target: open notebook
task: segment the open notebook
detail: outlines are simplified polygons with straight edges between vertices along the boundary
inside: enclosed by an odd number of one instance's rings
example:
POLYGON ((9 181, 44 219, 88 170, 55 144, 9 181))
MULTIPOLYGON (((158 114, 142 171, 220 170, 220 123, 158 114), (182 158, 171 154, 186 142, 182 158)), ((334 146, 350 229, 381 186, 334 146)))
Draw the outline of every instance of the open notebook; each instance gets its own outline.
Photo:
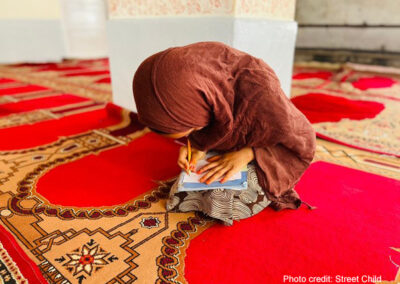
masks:
MULTIPOLYGON (((247 165, 242 170, 234 175, 229 179, 225 182, 223 184, 219 182, 219 180, 212 183, 208 185, 199 181, 200 179, 205 173, 197 174, 193 172, 189 175, 184 171, 180 174, 179 179, 178 191, 191 191, 206 190, 220 188, 239 190, 247 189, 247 165)), ((208 163, 206 160, 207 159, 217 154, 215 153, 208 153, 205 159, 198 161, 196 167, 196 171, 208 163)))

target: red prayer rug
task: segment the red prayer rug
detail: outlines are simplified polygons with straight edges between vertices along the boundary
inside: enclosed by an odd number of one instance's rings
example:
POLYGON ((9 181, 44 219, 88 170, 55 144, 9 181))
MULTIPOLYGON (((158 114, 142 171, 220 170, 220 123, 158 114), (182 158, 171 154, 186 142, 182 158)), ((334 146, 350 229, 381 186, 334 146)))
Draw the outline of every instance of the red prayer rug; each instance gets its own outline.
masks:
POLYGON ((400 69, 352 64, 337 65, 327 64, 305 63, 307 64, 297 64, 294 70, 292 89, 292 102, 309 118, 317 132, 318 137, 346 145, 382 154, 400 156, 400 97, 400 69))
POLYGON ((305 200, 318 207, 312 211, 302 208, 296 211, 289 210, 278 212, 267 209, 252 218, 241 221, 230 227, 216 225, 204 232, 190 243, 187 253, 185 274, 189 283, 243 283, 243 278, 248 283, 289 283, 291 278, 299 277, 306 283, 312 283, 315 278, 326 276, 330 283, 338 283, 338 279, 346 276, 359 277, 358 283, 372 283, 395 278, 398 268, 392 262, 399 263, 400 257, 398 246, 400 242, 398 237, 392 239, 391 234, 400 235, 400 196, 398 191, 400 182, 357 170, 324 162, 315 162, 307 171, 296 188, 305 200), (387 215, 389 207, 392 216, 387 215))
MULTIPOLYGON (((164 211, 170 180, 180 172, 176 164, 179 144, 150 132, 139 123, 135 114, 106 102, 101 85, 109 85, 101 70, 105 68, 105 60, 95 61, 68 61, 58 64, 7 66, 0 67, 0 74, 9 74, 0 79, 0 171, 0 276, 5 283, 154 283, 287 283, 295 281, 310 282, 318 277, 335 281, 352 277, 363 279, 365 283, 397 283, 400 279, 400 245, 399 241, 400 201, 400 164, 398 158, 378 154, 319 139, 314 163, 295 187, 303 199, 317 208, 274 212, 268 208, 254 217, 234 223, 233 227, 225 227, 198 213, 172 213, 164 211)), ((360 98, 356 105, 370 115, 371 104, 360 98)), ((352 121, 358 119, 350 106, 346 110, 352 121)), ((329 74, 320 72, 319 77, 327 78, 329 74)), ((324 102, 337 103, 329 97, 324 102)), ((379 84, 388 85, 383 79, 379 84)))

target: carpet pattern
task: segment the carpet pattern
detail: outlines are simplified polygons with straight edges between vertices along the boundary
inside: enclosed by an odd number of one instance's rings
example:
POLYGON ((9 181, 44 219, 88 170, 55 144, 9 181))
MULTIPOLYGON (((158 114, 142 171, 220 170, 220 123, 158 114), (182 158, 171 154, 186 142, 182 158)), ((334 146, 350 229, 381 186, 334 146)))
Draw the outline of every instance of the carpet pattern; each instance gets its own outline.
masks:
POLYGON ((296 211, 287 210, 277 213, 268 209, 252 218, 235 223, 233 227, 225 227, 200 214, 194 213, 171 213, 164 211, 170 180, 180 172, 176 164, 179 144, 151 133, 138 122, 136 115, 107 102, 111 93, 105 60, 94 61, 67 61, 61 64, 6 66, 0 66, 0 171, 0 243, 0 272, 21 284, 26 279, 32 283, 258 283, 280 283, 284 274, 317 272, 326 274, 361 275, 381 275, 381 280, 366 283, 395 283, 400 280, 400 245, 398 237, 400 233, 399 191, 400 165, 398 158, 319 139, 314 163, 296 188, 302 197, 318 209, 310 210, 303 207, 296 211), (315 246, 306 239, 313 240, 321 235, 321 245, 315 246), (359 196, 362 202, 356 204, 348 197, 359 196), (358 253, 349 251, 357 242, 358 253), (281 261, 285 251, 290 262, 281 261), (331 227, 316 226, 330 222, 331 227), (9 274, 2 273, 2 263, 9 274), (368 235, 358 231, 360 226, 368 235), (286 236, 278 241, 276 236, 286 236), (375 199, 376 205, 368 203, 375 199), (272 240, 267 246, 265 240, 272 240))
MULTIPOLYGON (((170 141, 158 137, 143 130, 134 115, 109 104, 104 110, 107 117, 97 117, 106 124, 114 123, 112 126, 94 129, 57 139, 53 142, 39 146, 0 152, 1 187, 8 190, 2 191, 0 205, 2 222, 18 239, 21 245, 29 251, 28 255, 35 259, 46 280, 52 283, 84 283, 130 283, 137 279, 153 279, 153 283, 176 276, 171 274, 173 264, 177 266, 182 265, 183 250, 187 241, 208 226, 208 222, 192 213, 186 214, 166 214, 165 209, 165 200, 167 193, 165 184, 158 186, 150 180, 164 180, 178 173, 175 163, 175 157, 165 156, 169 163, 151 167, 163 153, 176 153, 178 145, 170 141), (117 185, 113 185, 113 166, 129 169, 124 178, 131 181, 121 181, 117 185), (68 181, 71 177, 74 185, 78 180, 81 187, 68 188, 68 181), (93 182, 103 169, 105 180, 97 177, 98 183, 93 182), (129 165, 133 157, 139 158, 134 165, 129 165), (153 243, 158 244, 159 250, 152 250, 153 243), (156 260, 150 265, 146 263, 148 258, 156 260), (126 156, 126 164, 117 157, 126 156), (159 150, 146 155, 153 147, 159 150), (147 255, 144 258, 135 259, 141 255, 147 255), (75 173, 76 169, 81 169, 81 173, 75 173), (113 165, 113 157, 118 159, 113 165), (140 274, 137 267, 142 267, 140 274), (62 171, 58 177, 57 170, 62 171), (86 263, 83 257, 88 257, 86 263)), ((50 122, 57 123, 57 118, 50 122)), ((85 118, 77 114, 79 119, 85 118)), ((73 128, 74 121, 69 124, 73 128)))
POLYGON ((400 70, 393 68, 352 64, 336 65, 330 64, 307 63, 295 65, 292 88, 292 100, 297 107, 304 112, 313 124, 319 137, 350 146, 384 154, 400 156, 400 97, 400 70))
MULTIPOLYGON (((34 64, 0 65, 0 77, 8 78, 2 80, 9 80, 16 79, 17 83, 13 81, 9 82, 9 86, 13 86, 16 88, 26 88, 27 85, 37 85, 44 86, 53 90, 87 97, 97 101, 105 102, 110 101, 112 96, 110 82, 108 59, 102 59, 100 60, 66 60, 59 64, 52 63, 46 64, 34 64)), ((5 99, 9 99, 7 96, 5 99)))

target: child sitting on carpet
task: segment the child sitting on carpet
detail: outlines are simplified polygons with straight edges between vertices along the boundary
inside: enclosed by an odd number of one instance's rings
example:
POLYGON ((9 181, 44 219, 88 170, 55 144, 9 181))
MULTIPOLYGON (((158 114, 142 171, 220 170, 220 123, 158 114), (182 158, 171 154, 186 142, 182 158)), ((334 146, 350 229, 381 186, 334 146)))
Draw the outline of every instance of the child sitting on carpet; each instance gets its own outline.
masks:
POLYGON ((172 188, 166 209, 184 212, 197 210, 231 225, 233 220, 250 217, 269 205, 276 210, 287 208, 297 209, 302 202, 293 188, 312 160, 315 149, 315 134, 311 125, 304 115, 292 104, 282 91, 278 78, 270 67, 262 60, 218 42, 201 42, 181 47, 174 47, 150 56, 139 67, 135 74, 133 82, 133 91, 140 121, 154 131, 167 137, 176 138, 187 136, 193 146, 193 158, 189 166, 187 159, 187 146, 181 148, 178 163, 181 168, 194 170, 196 162, 203 157, 207 151, 214 150, 223 154, 211 158, 200 171, 206 172, 201 181, 208 183, 218 180, 224 181, 248 164, 248 189, 243 191, 223 189, 189 192, 177 192, 177 182, 172 188))

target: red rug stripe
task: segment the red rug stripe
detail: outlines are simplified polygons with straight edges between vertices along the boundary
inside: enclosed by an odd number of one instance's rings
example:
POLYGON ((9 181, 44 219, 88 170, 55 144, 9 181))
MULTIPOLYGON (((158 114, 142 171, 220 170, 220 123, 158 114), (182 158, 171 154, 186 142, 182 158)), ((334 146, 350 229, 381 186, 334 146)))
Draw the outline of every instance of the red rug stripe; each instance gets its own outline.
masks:
POLYGON ((317 210, 309 210, 303 207, 298 210, 285 210, 278 212, 268 209, 251 218, 237 222, 231 227, 215 225, 190 242, 185 262, 185 276, 190 284, 203 283, 283 283, 283 275, 302 276, 320 276, 329 275, 334 277, 338 275, 349 276, 375 275, 382 276, 383 280, 393 280, 398 269, 390 260, 400 263, 400 253, 393 251, 391 247, 400 248, 400 225, 400 181, 395 180, 340 166, 318 161, 308 169, 296 188, 304 200, 317 207, 317 210))
POLYGON ((49 90, 48 88, 36 85, 25 85, 27 86, 16 87, 10 88, 0 89, 0 95, 12 95, 22 93, 38 91, 45 90, 49 90))
POLYGON ((58 119, 44 121, 29 125, 0 129, 0 150, 12 150, 29 148, 46 144, 56 141, 61 137, 82 133, 94 129, 102 128, 119 123, 122 120, 120 116, 114 114, 114 110, 106 107, 101 109, 68 116, 58 119), (26 137, 27 133, 29 133, 29 139, 23 139, 20 137, 26 137))
POLYGON ((48 97, 34 99, 17 102, 8 103, 4 104, 0 104, 0 117, 3 116, 9 115, 14 113, 18 113, 30 111, 38 109, 45 109, 70 104, 77 103, 85 101, 89 101, 89 99, 82 97, 77 96, 68 94, 59 95, 48 97))
POLYGON ((0 84, 7 83, 15 82, 15 80, 6 78, 0 78, 0 84))
POLYGON ((27 279, 29 283, 45 284, 48 283, 43 277, 38 267, 26 254, 11 234, 2 226, 0 226, 0 241, 3 246, 6 250, 11 258, 15 262, 23 276, 27 279))
POLYGON ((96 83, 111 83, 111 78, 109 77, 105 77, 107 78, 103 78, 101 79, 96 81, 96 83))
POLYGON ((318 71, 314 72, 308 72, 298 73, 294 75, 293 76, 292 78, 296 80, 309 79, 316 78, 326 80, 332 77, 333 73, 332 72, 324 71, 318 71))

